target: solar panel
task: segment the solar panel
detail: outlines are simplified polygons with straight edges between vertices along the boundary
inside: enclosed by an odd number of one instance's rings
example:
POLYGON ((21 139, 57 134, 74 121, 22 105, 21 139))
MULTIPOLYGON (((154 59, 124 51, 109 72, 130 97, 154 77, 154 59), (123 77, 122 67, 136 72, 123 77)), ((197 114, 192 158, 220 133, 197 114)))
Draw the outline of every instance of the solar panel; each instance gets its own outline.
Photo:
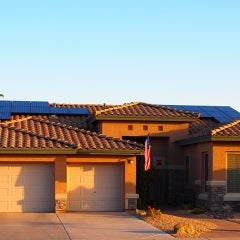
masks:
POLYGON ((1 100, 0 103, 0 119, 10 119, 11 113, 16 114, 44 114, 75 115, 84 115, 89 114, 87 108, 80 108, 54 107, 50 107, 49 103, 45 101, 9 101, 1 100))
POLYGON ((64 115, 69 114, 69 112, 68 108, 64 108, 56 107, 58 108, 50 107, 50 113, 55 114, 60 114, 64 115))
POLYGON ((66 108, 60 107, 56 108, 54 107, 50 107, 50 112, 53 114, 57 114, 68 115, 66 114, 73 115, 80 115, 89 114, 88 110, 86 109, 88 108, 66 108))
POLYGON ((29 113, 31 112, 30 105, 30 101, 13 101, 12 104, 11 112, 14 113, 29 113))
POLYGON ((70 115, 71 114, 81 114, 86 115, 84 114, 89 114, 88 109, 86 108, 69 108, 70 115))
POLYGON ((6 112, 10 112, 11 107, 12 103, 11 101, 0 101, 0 109, 1 113, 2 111, 6 112))
POLYGON ((199 113, 201 111, 200 107, 196 106, 184 106, 185 110, 199 113))
POLYGON ((48 102, 37 101, 33 101, 32 103, 31 101, 31 113, 47 114, 50 113, 50 109, 49 104, 48 102))
POLYGON ((213 116, 209 113, 203 110, 202 109, 199 113, 201 114, 201 117, 211 117, 213 116))
POLYGON ((217 116, 215 117, 219 122, 224 123, 234 120, 235 119, 230 118, 232 117, 224 116, 217 116))
POLYGON ((9 111, 7 112, 2 112, 1 110, 0 115, 0 119, 2 120, 6 120, 10 119, 10 115, 11 115, 9 111))
POLYGON ((218 110, 216 106, 201 106, 201 110, 202 108, 203 110, 208 112, 211 111, 219 111, 219 108, 218 110))
POLYGON ((201 117, 212 117, 222 123, 234 120, 238 118, 240 118, 240 112, 239 112, 232 108, 228 106, 202 106, 184 105, 164 105, 166 106, 180 110, 184 110, 193 112, 197 112, 201 114, 201 117))

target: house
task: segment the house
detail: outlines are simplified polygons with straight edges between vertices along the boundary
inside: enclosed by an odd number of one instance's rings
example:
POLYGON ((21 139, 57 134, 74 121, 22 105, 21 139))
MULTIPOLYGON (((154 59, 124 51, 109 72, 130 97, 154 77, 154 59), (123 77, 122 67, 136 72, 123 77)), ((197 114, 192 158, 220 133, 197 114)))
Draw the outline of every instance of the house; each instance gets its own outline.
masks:
POLYGON ((194 191, 195 197, 195 202, 196 206, 214 210, 220 209, 226 205, 228 205, 237 210, 240 209, 240 130, 240 113, 228 106, 173 106, 178 109, 190 110, 199 112, 201 117, 196 121, 190 124, 189 129, 189 135, 180 140, 177 140, 175 143, 183 148, 184 178, 184 188, 181 193, 190 189, 194 191))
POLYGON ((108 136, 80 128, 89 115, 88 108, 61 108, 50 106, 46 102, 10 101, 1 101, 0 146, 0 212, 43 212, 66 211, 122 211, 128 208, 134 208, 138 197, 136 190, 136 156, 142 153, 142 145, 137 143, 108 136))
POLYGON ((9 101, 1 100, 0 105, 0 179, 0 212, 37 212, 72 211, 122 211, 126 209, 134 209, 138 206, 142 207, 148 203, 157 206, 164 204, 178 204, 188 201, 195 205, 215 209, 227 204, 239 208, 240 198, 240 191, 237 183, 240 179, 239 173, 240 145, 240 130, 239 123, 240 113, 229 107, 170 105, 151 104, 139 102, 126 103, 121 105, 73 104, 59 104, 44 102, 16 101, 9 101), (151 170, 147 172, 143 171, 144 157, 144 142, 147 136, 150 136, 151 150, 151 170))

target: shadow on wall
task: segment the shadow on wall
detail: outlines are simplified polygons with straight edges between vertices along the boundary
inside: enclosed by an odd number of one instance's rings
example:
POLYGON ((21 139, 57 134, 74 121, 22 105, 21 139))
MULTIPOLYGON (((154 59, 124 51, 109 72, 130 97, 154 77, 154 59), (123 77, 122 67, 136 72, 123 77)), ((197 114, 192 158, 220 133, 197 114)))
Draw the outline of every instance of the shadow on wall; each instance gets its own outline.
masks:
POLYGON ((123 195, 124 189, 123 169, 123 165, 115 164, 85 164, 81 165, 73 165, 69 168, 68 177, 68 194, 67 207, 69 211, 123 211, 124 209, 123 195))
POLYGON ((8 175, 10 180, 8 188, 11 196, 8 196, 8 211, 13 212, 55 212, 54 189, 54 172, 53 164, 31 163, 24 163, 22 164, 14 163, 12 164, 6 164, 9 169, 8 175))

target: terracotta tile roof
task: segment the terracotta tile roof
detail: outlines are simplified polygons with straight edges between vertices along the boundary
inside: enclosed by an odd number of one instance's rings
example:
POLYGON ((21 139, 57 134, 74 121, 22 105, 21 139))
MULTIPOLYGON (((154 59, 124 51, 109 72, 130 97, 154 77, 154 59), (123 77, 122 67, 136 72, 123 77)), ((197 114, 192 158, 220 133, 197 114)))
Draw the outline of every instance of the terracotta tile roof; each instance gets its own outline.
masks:
POLYGON ((202 135, 208 133, 211 129, 216 127, 220 125, 220 123, 216 120, 213 118, 201 118, 197 120, 191 123, 190 122, 189 129, 189 135, 195 135, 193 134, 202 135))
POLYGON ((64 104, 54 103, 50 103, 51 108, 52 107, 59 108, 87 108, 90 114, 95 114, 95 112, 102 110, 106 108, 112 108, 110 107, 120 106, 118 105, 114 105, 98 104, 64 104))
POLYGON ((201 119, 191 124, 190 131, 190 135, 191 137, 202 136, 207 136, 205 135, 212 136, 226 136, 224 137, 231 136, 239 136, 240 138, 240 120, 235 120, 224 124, 214 123, 214 120, 212 119, 201 119))
POLYGON ((177 110, 172 108, 159 105, 156 105, 139 102, 133 102, 131 103, 127 103, 122 105, 114 106, 109 107, 107 106, 103 109, 96 111, 95 114, 96 118, 100 116, 109 116, 136 117, 145 117, 145 118, 149 117, 174 118, 190 118, 195 119, 199 117, 199 114, 183 110, 177 110))
POLYGON ((28 117, 36 117, 40 119, 47 120, 54 123, 60 123, 79 128, 83 128, 89 130, 93 130, 94 128, 90 122, 91 121, 87 121, 88 117, 89 116, 83 115, 48 115, 44 114, 40 115, 18 114, 12 114, 10 118, 10 120, 0 120, 0 124, 2 123, 11 121, 12 122, 19 120, 17 119, 22 119, 28 117))
POLYGON ((87 108, 90 114, 97 116, 124 116, 128 117, 131 116, 152 117, 181 118, 198 118, 199 114, 184 110, 179 110, 172 108, 160 105, 149 104, 141 102, 130 102, 132 103, 127 103, 120 105, 105 105, 107 104, 100 105, 94 104, 96 105, 86 104, 50 104, 50 106, 58 107, 81 108, 87 108))
MULTIPOLYGON (((187 145, 200 142, 209 141, 240 141, 240 119, 239 119, 223 124, 218 124, 208 125, 201 120, 198 120, 198 125, 199 123, 198 130, 196 131, 192 131, 187 138, 176 141, 177 144, 182 145, 187 145)), ((196 126, 196 122, 192 124, 196 126)), ((196 127, 195 130, 197 129, 196 127)))
POLYGON ((28 117, 30 116, 0 123, 0 148, 16 148, 20 149, 33 148, 63 148, 69 148, 81 150, 115 150, 119 151, 136 150, 142 151, 143 146, 134 142, 113 138, 98 134, 94 132, 88 131, 63 124, 59 123, 54 123, 48 120, 43 119, 36 117, 28 117))
POLYGON ((232 121, 228 123, 220 125, 220 126, 211 130, 211 135, 214 136, 236 136, 240 137, 240 119, 238 120, 232 121))

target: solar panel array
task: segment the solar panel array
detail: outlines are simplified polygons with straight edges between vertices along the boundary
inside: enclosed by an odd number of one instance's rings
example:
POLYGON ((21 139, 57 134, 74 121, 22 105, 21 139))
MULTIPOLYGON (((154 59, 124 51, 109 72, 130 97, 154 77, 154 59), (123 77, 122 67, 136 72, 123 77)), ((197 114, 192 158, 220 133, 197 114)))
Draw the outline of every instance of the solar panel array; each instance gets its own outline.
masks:
POLYGON ((51 107, 48 102, 42 101, 9 101, 1 100, 0 103, 0 118, 1 120, 10 119, 11 114, 44 114, 65 115, 84 115, 89 114, 87 108, 77 108, 51 107))
POLYGON ((230 121, 240 118, 240 112, 228 106, 204 106, 184 105, 163 105, 165 106, 179 110, 192 111, 190 112, 200 113, 201 115, 201 117, 212 117, 219 121, 220 123, 224 123, 230 121))

